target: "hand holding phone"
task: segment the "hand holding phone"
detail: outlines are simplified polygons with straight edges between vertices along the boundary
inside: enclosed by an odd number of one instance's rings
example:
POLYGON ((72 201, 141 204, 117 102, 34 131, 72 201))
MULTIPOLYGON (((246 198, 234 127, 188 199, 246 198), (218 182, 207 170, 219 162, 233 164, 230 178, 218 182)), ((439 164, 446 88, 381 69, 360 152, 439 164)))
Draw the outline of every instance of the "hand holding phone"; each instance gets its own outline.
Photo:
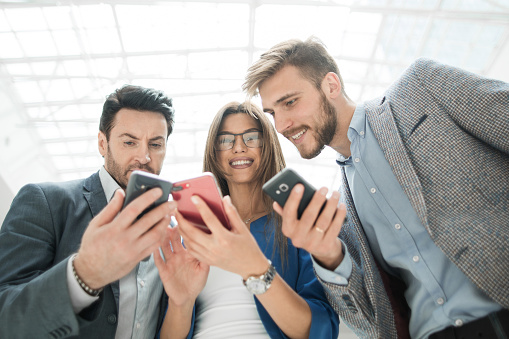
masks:
POLYGON ((273 177, 263 185, 262 190, 267 194, 283 208, 291 191, 296 184, 300 183, 304 185, 304 192, 298 208, 298 217, 299 219, 315 193, 316 189, 303 178, 293 170, 289 168, 285 168, 273 177))
POLYGON ((210 231, 203 220, 198 210, 190 198, 194 195, 196 195, 203 199, 218 219, 226 228, 231 229, 230 224, 225 212, 222 201, 222 195, 217 185, 216 179, 213 174, 208 171, 197 177, 173 183, 172 195, 174 200, 177 201, 178 205, 177 209, 185 218, 195 226, 210 234, 210 231))
POLYGON ((135 170, 131 174, 126 190, 126 194, 123 207, 124 208, 131 202, 150 189, 158 187, 162 189, 163 193, 161 197, 157 199, 154 203, 142 212, 137 218, 138 219, 155 207, 165 202, 167 202, 173 186, 171 182, 162 178, 157 175, 142 171, 135 170))

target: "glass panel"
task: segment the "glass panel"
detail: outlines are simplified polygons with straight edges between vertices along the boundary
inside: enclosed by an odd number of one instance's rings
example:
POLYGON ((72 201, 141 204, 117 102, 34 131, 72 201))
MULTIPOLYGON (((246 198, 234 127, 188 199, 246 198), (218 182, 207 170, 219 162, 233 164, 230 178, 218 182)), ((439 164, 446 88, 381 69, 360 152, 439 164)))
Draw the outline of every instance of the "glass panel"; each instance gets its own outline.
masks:
POLYGON ((43 12, 50 29, 55 30, 68 30, 73 27, 72 16, 72 12, 70 7, 66 6, 60 6, 56 7, 47 7, 43 8, 43 12))
POLYGON ((26 31, 47 30, 48 28, 44 17, 42 12, 40 8, 25 8, 19 9, 4 9, 9 22, 13 30, 18 31, 26 31))
POLYGON ((30 32, 18 33, 17 37, 23 50, 27 56, 31 57, 40 56, 48 56, 55 55, 56 51, 55 44, 51 35, 48 31, 42 31, 38 32, 30 32))
POLYGON ((0 33, 0 46, 3 46, 0 49, 0 58, 19 58, 23 56, 23 53, 16 37, 13 33, 0 33))

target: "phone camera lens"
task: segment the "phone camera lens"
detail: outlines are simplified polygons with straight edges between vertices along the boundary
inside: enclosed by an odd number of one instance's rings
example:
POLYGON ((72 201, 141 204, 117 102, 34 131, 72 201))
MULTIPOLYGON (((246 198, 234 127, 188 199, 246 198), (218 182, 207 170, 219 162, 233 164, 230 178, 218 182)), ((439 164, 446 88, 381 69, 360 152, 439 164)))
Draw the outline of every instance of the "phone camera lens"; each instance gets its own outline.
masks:
POLYGON ((282 192, 284 192, 288 191, 289 188, 287 184, 284 183, 279 186, 279 187, 282 192))

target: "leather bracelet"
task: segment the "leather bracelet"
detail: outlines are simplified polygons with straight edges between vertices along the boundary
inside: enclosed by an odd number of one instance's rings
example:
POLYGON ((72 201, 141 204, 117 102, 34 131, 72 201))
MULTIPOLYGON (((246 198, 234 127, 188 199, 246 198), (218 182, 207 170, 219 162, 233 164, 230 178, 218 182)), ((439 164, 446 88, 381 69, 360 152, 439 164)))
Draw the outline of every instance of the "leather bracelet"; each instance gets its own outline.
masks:
POLYGON ((71 259, 72 270, 74 277, 83 290, 84 291, 89 295, 93 297, 97 297, 103 290, 103 288, 97 289, 95 290, 89 287, 78 275, 75 268, 74 264, 74 260, 77 255, 78 254, 74 254, 71 259))

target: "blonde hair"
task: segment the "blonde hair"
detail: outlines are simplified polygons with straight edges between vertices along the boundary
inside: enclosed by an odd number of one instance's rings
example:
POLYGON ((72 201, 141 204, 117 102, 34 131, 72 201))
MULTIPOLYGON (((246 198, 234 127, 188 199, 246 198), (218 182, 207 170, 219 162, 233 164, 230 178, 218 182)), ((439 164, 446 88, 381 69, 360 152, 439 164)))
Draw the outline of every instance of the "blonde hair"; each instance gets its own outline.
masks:
MULTIPOLYGON (((216 114, 210 126, 205 148, 203 166, 203 171, 211 172, 215 175, 219 186, 223 195, 228 195, 230 194, 225 174, 219 163, 215 148, 216 139, 222 123, 226 117, 232 114, 247 114, 255 120, 262 132, 263 145, 261 148, 261 161, 258 172, 255 178, 256 184, 254 192, 262 189, 263 184, 287 166, 286 165, 280 144, 275 130, 271 123, 259 107, 250 102, 238 103, 240 102, 230 102, 221 108, 216 114)), ((273 209, 271 198, 264 194, 262 196, 264 209, 269 212, 266 226, 271 224, 273 222, 275 226, 274 233, 275 239, 274 246, 278 245, 281 261, 284 267, 288 257, 288 239, 281 233, 282 219, 273 209)), ((270 234, 270 230, 265 227, 265 233, 266 237, 270 234)))
POLYGON ((333 57, 327 51, 324 44, 317 38, 313 36, 304 41, 293 39, 282 42, 274 46, 266 52, 261 55, 260 59, 253 64, 248 70, 242 89, 247 92, 249 99, 257 94, 259 88, 263 82, 271 77, 284 67, 288 65, 294 66, 299 70, 303 77, 311 82, 320 90, 322 81, 327 73, 332 72, 338 76, 341 84, 341 90, 344 96, 348 98, 344 90, 344 84, 337 65, 333 57))

